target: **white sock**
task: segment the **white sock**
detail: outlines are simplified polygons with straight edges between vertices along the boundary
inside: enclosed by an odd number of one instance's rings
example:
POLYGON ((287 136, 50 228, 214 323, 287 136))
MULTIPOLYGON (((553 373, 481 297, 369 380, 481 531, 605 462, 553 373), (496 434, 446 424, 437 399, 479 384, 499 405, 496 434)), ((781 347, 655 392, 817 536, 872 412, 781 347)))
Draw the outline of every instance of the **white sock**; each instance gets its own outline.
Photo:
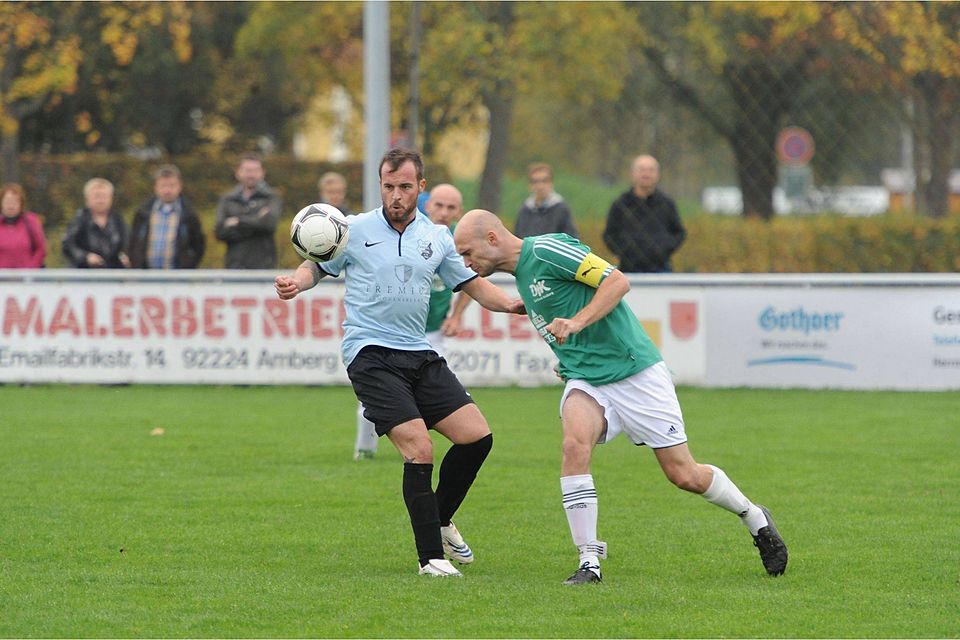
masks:
POLYGON ((560 477, 563 500, 563 505, 573 541, 577 547, 580 555, 580 565, 586 562, 591 566, 599 566, 598 545, 602 544, 597 539, 598 504, 593 478, 591 474, 560 477))
POLYGON ((761 510, 748 499, 720 468, 713 465, 707 465, 713 470, 713 479, 707 491, 702 494, 707 501, 738 515, 752 535, 756 535, 758 530, 768 524, 761 510))
POLYGON ((378 438, 375 429, 374 424, 363 416, 363 405, 358 403, 357 418, 357 425, 355 445, 355 451, 366 450, 364 451, 376 452, 378 447, 378 438))

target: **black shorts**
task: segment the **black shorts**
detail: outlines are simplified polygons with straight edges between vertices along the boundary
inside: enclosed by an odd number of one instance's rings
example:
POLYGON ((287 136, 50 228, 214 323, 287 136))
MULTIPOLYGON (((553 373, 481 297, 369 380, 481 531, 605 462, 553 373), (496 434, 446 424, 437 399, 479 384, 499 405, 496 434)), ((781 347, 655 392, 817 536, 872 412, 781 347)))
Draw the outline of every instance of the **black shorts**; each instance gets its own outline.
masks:
POLYGON ((458 409, 474 401, 442 358, 433 351, 404 351, 378 346, 366 346, 358 353, 347 369, 347 373, 357 397, 364 407, 364 416, 374 424, 378 435, 382 436, 395 426, 421 417, 429 429, 458 409))

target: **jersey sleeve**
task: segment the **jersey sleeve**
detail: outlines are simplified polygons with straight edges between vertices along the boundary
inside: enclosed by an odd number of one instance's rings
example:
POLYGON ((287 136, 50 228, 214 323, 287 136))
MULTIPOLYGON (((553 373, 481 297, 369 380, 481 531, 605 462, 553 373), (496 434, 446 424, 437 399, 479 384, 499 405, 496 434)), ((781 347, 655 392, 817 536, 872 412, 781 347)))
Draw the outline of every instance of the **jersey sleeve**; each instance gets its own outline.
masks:
POLYGON ((533 255, 548 267, 550 274, 559 279, 575 280, 593 288, 597 288, 605 277, 613 271, 614 267, 604 259, 592 253, 589 248, 569 236, 552 234, 538 238, 534 241, 533 250, 533 255))

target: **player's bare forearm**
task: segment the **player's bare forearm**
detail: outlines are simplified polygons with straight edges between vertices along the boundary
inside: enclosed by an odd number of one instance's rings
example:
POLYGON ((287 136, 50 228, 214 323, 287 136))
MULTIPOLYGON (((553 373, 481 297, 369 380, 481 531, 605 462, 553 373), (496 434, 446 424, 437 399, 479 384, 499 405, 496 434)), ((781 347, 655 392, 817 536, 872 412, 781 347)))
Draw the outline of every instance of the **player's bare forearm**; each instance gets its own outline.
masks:
POLYGON ((478 277, 465 284, 460 289, 485 308, 492 311, 508 313, 526 313, 521 300, 508 296, 503 290, 484 279, 478 277))
POLYGON ((279 297, 284 300, 288 300, 295 297, 300 293, 316 286, 320 279, 326 275, 322 270, 320 270, 317 264, 311 261, 304 261, 296 270, 292 275, 285 275, 277 276, 275 280, 275 289, 279 297))
POLYGON ((616 307, 630 288, 629 281, 623 273, 618 270, 613 270, 600 284, 591 301, 571 318, 556 318, 545 328, 557 339, 559 344, 563 344, 569 336, 574 335, 606 316, 616 307))
POLYGON ((465 292, 461 291, 455 298, 449 315, 444 321, 441 326, 441 330, 443 335, 452 337, 458 335, 462 327, 462 319, 463 313, 472 299, 465 292))

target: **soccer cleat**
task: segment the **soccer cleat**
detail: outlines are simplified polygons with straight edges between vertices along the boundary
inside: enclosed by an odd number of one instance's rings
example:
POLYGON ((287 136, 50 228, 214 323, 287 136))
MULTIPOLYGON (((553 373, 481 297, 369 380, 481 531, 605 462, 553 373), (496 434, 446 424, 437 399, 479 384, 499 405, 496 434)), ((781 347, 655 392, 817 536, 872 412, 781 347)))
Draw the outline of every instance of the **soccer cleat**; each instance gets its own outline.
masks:
POLYGON ((419 575, 427 575, 435 577, 462 577, 462 573, 458 570, 446 559, 430 559, 427 564, 420 567, 419 571, 419 575))
POLYGON ((358 461, 368 459, 373 459, 375 455, 375 451, 365 449, 361 449, 354 452, 353 459, 354 461, 358 461))
POLYGON ((567 585, 572 585, 594 583, 598 583, 602 582, 599 565, 592 565, 588 562, 584 562, 575 573, 565 580, 562 584, 567 585))
POLYGON ((461 564, 470 564, 475 560, 472 551, 466 543, 455 525, 451 522, 449 526, 443 526, 440 528, 444 553, 451 559, 456 561, 461 564))
POLYGON ((777 529, 770 513, 765 507, 758 505, 766 518, 768 524, 758 530, 757 535, 753 536, 754 544, 758 549, 763 564, 769 575, 778 576, 784 573, 788 560, 788 552, 785 544, 777 529))

